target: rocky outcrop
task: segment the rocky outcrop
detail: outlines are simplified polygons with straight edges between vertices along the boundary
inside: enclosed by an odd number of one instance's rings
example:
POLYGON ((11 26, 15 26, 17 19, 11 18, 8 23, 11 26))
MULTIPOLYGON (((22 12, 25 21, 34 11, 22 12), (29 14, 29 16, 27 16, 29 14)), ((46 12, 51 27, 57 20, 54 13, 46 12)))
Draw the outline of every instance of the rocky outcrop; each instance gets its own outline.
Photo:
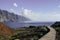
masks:
POLYGON ((31 20, 23 16, 12 13, 9 12, 5 10, 0 10, 0 22, 5 22, 3 21, 9 22, 7 21, 16 22, 27 21, 31 20))

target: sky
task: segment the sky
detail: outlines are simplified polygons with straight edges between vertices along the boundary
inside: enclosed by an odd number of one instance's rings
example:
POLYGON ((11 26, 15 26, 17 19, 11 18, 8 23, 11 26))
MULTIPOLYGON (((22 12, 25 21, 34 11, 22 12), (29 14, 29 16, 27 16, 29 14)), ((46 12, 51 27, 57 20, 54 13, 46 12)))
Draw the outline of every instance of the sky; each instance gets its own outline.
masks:
POLYGON ((31 19, 33 21, 60 21, 60 0, 0 0, 0 9, 9 11, 10 12, 14 12, 16 14, 24 16, 31 19))

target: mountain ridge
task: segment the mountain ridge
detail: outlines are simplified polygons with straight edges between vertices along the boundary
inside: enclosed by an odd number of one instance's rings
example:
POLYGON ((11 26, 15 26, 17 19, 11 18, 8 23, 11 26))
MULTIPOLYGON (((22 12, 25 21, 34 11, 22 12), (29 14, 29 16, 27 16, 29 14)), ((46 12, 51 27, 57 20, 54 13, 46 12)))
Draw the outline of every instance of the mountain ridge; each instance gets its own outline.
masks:
POLYGON ((12 22, 20 22, 29 21, 31 20, 23 16, 12 13, 9 12, 5 10, 1 10, 0 8, 0 22, 7 22, 11 21, 12 22))

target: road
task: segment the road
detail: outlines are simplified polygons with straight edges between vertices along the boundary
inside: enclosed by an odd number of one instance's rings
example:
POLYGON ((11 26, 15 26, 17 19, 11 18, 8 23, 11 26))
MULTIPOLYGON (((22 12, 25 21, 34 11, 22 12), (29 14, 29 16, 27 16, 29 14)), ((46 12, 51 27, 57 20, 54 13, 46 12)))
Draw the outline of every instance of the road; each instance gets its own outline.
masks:
POLYGON ((48 26, 49 30, 50 28, 50 33, 49 31, 46 35, 39 39, 40 40, 55 40, 56 34, 55 28, 54 30, 53 28, 48 26))

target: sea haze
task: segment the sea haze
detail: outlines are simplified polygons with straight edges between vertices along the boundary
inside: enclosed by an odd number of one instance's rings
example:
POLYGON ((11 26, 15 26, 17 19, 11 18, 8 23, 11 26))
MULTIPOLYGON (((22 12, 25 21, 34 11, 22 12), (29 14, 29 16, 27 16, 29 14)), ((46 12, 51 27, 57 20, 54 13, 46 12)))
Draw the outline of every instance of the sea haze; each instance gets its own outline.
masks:
POLYGON ((19 23, 15 22, 4 22, 4 24, 10 27, 15 28, 24 27, 35 26, 41 26, 46 25, 44 26, 49 26, 55 23, 53 22, 23 22, 19 23))

